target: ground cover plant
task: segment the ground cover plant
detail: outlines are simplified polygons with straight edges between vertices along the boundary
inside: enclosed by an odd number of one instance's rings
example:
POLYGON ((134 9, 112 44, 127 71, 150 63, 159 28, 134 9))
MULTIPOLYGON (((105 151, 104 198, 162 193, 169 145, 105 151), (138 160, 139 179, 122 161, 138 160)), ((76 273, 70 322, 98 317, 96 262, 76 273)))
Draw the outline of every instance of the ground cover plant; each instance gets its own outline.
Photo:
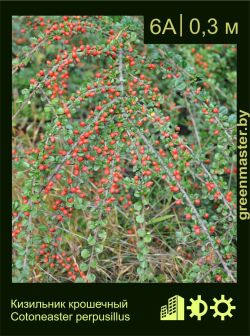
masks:
POLYGON ((13 134, 12 156, 13 160, 13 219, 12 223, 13 271, 13 282, 235 282, 237 262, 236 207, 236 45, 143 45, 143 21, 142 17, 70 16, 13 16, 13 112, 12 116, 13 134))

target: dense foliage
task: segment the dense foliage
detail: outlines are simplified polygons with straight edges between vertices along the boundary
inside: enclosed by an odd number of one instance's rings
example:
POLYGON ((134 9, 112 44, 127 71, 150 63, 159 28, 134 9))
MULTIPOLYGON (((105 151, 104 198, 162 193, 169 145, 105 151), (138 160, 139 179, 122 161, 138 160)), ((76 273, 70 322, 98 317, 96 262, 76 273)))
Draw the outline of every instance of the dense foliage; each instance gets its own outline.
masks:
POLYGON ((236 282, 236 47, 232 45, 143 45, 143 23, 141 17, 110 17, 60 16, 40 17, 13 17, 13 223, 13 282, 236 282))

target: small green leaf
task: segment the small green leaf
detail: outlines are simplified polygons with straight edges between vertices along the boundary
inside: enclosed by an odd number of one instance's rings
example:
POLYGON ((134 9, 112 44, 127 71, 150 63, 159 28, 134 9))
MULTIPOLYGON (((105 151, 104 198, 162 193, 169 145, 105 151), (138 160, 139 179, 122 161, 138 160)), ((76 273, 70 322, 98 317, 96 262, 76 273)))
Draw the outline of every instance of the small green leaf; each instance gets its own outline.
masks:
POLYGON ((184 82, 179 83, 176 87, 176 90, 183 91, 186 87, 186 83, 184 82))
POLYGON ((25 89, 24 89, 21 91, 23 95, 24 95, 28 96, 30 92, 26 87, 25 89))
POLYGON ((142 208, 142 204, 138 202, 137 201, 134 205, 134 209, 138 211, 140 211, 142 208))
POLYGON ((149 222, 150 224, 154 224, 165 220, 174 217, 174 215, 166 215, 164 216, 158 217, 153 219, 149 222))
POLYGON ((15 265, 17 269, 21 269, 23 266, 23 260, 21 259, 17 259, 15 263, 15 265))
POLYGON ((219 113, 222 114, 228 114, 228 108, 224 106, 221 106, 219 109, 219 113))
POLYGON ((89 267, 88 264, 83 262, 82 264, 81 262, 80 266, 79 264, 80 270, 84 272, 88 270, 89 267))
POLYGON ((89 250, 85 249, 83 250, 82 250, 81 255, 83 258, 87 258, 91 255, 90 254, 89 250))
POLYGON ((95 282, 96 278, 96 276, 94 274, 90 273, 87 275, 87 280, 90 282, 95 282))
POLYGON ((40 225, 39 228, 40 231, 44 232, 48 231, 48 227, 44 225, 40 225))
POLYGON ((86 281, 80 277, 77 277, 75 281, 75 283, 86 283, 86 281))
POLYGON ((106 231, 103 230, 98 233, 98 237, 104 240, 105 238, 106 240, 107 235, 106 231))
POLYGON ((96 253, 99 254, 103 251, 103 245, 101 244, 97 244, 95 248, 96 253))
POLYGON ((147 233, 144 237, 143 239, 145 243, 147 243, 151 242, 152 238, 150 233, 147 233))
POLYGON ((136 216, 136 221, 139 223, 143 223, 144 221, 144 216, 143 215, 140 215, 136 216))
POLYGON ((30 164, 28 162, 24 161, 23 160, 22 164, 24 168, 29 168, 30 166, 30 164))
POLYGON ((235 124, 237 122, 237 118, 236 114, 231 114, 228 119, 229 123, 231 124, 235 124))
POLYGON ((90 267, 96 269, 97 267, 97 260, 96 259, 92 259, 90 265, 90 267))
POLYGON ((96 242, 95 238, 91 235, 90 235, 87 240, 89 244, 89 245, 93 246, 96 242))
POLYGON ((140 264, 140 267, 145 269, 146 267, 147 269, 148 263, 145 259, 144 262, 143 260, 140 264))
POLYGON ((137 232, 140 237, 144 237, 146 233, 144 229, 138 229, 137 232))
POLYGON ((141 240, 137 242, 137 246, 140 250, 141 249, 145 246, 145 243, 141 240))

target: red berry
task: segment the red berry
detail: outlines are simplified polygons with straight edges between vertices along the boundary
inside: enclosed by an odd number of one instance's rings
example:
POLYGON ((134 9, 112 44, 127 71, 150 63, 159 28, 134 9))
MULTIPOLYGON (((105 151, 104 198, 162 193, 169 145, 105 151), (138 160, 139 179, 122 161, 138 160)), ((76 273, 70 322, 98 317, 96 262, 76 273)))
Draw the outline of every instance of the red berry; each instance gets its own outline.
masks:
POLYGON ((215 281, 217 282, 221 282, 222 280, 222 276, 217 274, 215 277, 215 281))
POLYGON ((58 173, 55 175, 55 177, 58 181, 59 180, 62 178, 62 175, 58 173))
POLYGON ((188 212, 185 216, 186 220, 190 220, 192 217, 193 216, 189 213, 188 212))
POLYGON ((201 203, 200 199, 195 199, 194 204, 197 206, 199 206, 201 203))
POLYGON ((196 235, 199 235, 200 233, 200 227, 198 225, 194 225, 194 230, 196 235))
POLYGON ((211 226, 209 230, 211 235, 212 234, 215 232, 215 226, 211 226))

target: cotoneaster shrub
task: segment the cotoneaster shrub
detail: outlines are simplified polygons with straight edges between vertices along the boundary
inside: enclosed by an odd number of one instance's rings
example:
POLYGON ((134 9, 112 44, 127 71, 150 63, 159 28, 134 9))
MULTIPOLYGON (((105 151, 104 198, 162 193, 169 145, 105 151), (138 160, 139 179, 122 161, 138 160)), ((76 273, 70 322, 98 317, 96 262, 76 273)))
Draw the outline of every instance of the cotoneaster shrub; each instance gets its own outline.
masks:
POLYGON ((143 45, 143 23, 140 17, 63 16, 37 17, 13 17, 13 282, 236 282, 236 50, 234 45, 143 45))

